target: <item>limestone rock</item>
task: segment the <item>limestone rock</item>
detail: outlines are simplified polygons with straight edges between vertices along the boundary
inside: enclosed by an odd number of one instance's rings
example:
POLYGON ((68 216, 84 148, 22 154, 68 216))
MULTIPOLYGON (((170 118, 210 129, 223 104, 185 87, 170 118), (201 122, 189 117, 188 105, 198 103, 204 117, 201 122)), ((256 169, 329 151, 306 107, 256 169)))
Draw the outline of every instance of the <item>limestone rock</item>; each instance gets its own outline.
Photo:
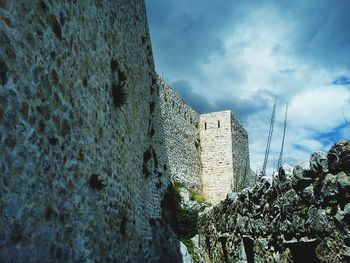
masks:
POLYGON ((239 229, 243 229, 245 226, 245 222, 243 218, 240 214, 237 214, 236 219, 236 228, 239 229))
POLYGON ((194 262, 191 255, 188 250, 186 246, 180 241, 180 250, 182 258, 182 262, 185 263, 194 263, 194 262))
POLYGON ((306 187, 310 185, 313 181, 313 180, 311 177, 312 172, 310 169, 310 163, 308 162, 299 162, 295 167, 293 171, 293 175, 292 180, 293 186, 296 190, 301 191, 306 187))
POLYGON ((293 174, 293 167, 289 165, 284 165, 279 169, 278 174, 278 175, 281 181, 282 180, 287 179, 288 177, 290 178, 293 174))
MULTIPOLYGON (((240 262, 250 261, 246 258, 254 252, 254 262, 300 262, 305 261, 304 253, 309 260, 325 262, 347 262, 347 253, 346 247, 350 247, 350 195, 350 177, 343 164, 339 166, 341 170, 335 174, 328 171, 327 161, 323 152, 316 152, 311 157, 309 162, 300 163, 292 170, 285 167, 281 168, 278 175, 273 178, 272 185, 261 179, 254 188, 246 189, 239 193, 228 195, 225 201, 213 207, 211 212, 207 214, 205 226, 211 225, 210 229, 199 225, 199 234, 203 250, 210 251, 209 257, 214 263, 218 257, 224 262, 223 256, 226 252, 217 237, 225 233, 225 240, 232 240, 234 245, 230 249, 230 255, 234 255, 233 260, 240 262), (253 248, 240 245, 244 243, 245 236, 249 236, 253 241, 253 248)), ((344 160, 345 142, 336 145, 337 155, 342 156, 339 160, 344 160)))
POLYGON ((350 203, 346 204, 348 205, 345 205, 343 212, 344 220, 344 222, 348 224, 349 226, 350 224, 350 203))
POLYGON ((231 192, 227 194, 227 198, 225 198, 231 201, 231 202, 235 202, 238 198, 238 197, 237 193, 233 192, 231 192))
POLYGON ((310 168, 314 173, 316 176, 318 172, 319 173, 324 174, 328 172, 328 165, 327 154, 324 152, 319 151, 314 153, 313 153, 310 158, 310 168))
POLYGON ((293 170, 293 173, 294 177, 298 178, 309 177, 310 173, 310 162, 304 161, 302 161, 297 164, 293 170))
POLYGON ((243 242, 241 242, 241 243, 238 250, 237 261, 235 262, 240 263, 248 263, 246 252, 244 248, 243 242))
MULTIPOLYGON (((345 205, 343 209, 338 209, 337 214, 336 212, 335 219, 336 219, 338 224, 342 225, 342 227, 349 226, 350 226, 350 203, 349 203, 345 205)), ((348 229, 349 235, 349 239, 350 237, 350 229, 348 229)))
POLYGON ((293 167, 292 167, 288 165, 283 165, 279 170, 277 176, 273 178, 273 183, 272 183, 277 189, 279 191, 283 192, 287 191, 292 188, 292 187, 293 167))
POLYGON ((281 198, 283 200, 283 204, 287 205, 288 206, 294 206, 298 204, 300 200, 300 198, 296 191, 293 189, 291 189, 287 191, 281 198))
POLYGON ((331 173, 336 174, 340 172, 341 171, 350 172, 350 142, 348 141, 341 141, 336 144, 332 147, 328 153, 327 157, 329 166, 329 169, 331 173))
POLYGON ((312 203, 315 197, 314 194, 314 189, 312 185, 311 185, 307 187, 303 190, 302 195, 304 202, 308 204, 312 203))
POLYGON ((346 262, 350 262, 350 247, 346 247, 346 249, 343 255, 343 257, 345 261, 346 262))
POLYGON ((337 177, 331 174, 327 174, 323 182, 323 185, 321 189, 321 193, 324 199, 328 200, 337 196, 338 192, 337 177))
POLYGON ((179 192, 181 199, 181 204, 185 206, 187 206, 190 201, 190 194, 188 190, 184 188, 180 188, 180 192, 179 192))
POLYGON ((327 227, 328 223, 325 210, 321 209, 317 209, 316 207, 310 207, 309 211, 308 212, 308 218, 307 222, 311 230, 316 232, 321 233, 325 232, 325 231, 327 227))
POLYGON ((294 233, 295 234, 291 233, 292 235, 297 236, 295 233, 302 233, 306 232, 306 221, 303 215, 303 214, 298 213, 294 213, 292 217, 292 225, 294 233))
POLYGON ((350 176, 343 172, 339 172, 341 173, 337 174, 337 179, 339 190, 340 198, 341 196, 340 200, 343 204, 348 203, 350 200, 350 176))

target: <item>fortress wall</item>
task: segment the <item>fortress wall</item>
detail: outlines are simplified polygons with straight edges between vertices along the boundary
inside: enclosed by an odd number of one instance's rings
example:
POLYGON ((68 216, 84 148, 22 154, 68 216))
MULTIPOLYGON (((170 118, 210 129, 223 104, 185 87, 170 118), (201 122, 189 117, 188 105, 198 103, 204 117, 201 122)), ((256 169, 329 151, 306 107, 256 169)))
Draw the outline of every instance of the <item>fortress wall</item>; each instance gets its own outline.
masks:
POLYGON ((158 83, 160 90, 160 97, 161 115, 164 127, 165 138, 164 143, 166 147, 169 167, 168 166, 168 171, 173 181, 183 182, 188 187, 192 187, 197 189, 201 189, 201 183, 200 146, 199 133, 198 129, 199 121, 199 115, 188 106, 178 94, 167 84, 160 78, 158 78, 158 83))
MULTIPOLYGON (((166 149, 158 143, 164 140, 164 132, 160 115, 159 100, 144 4, 141 0, 85 1, 0 1, 0 141, 0 262, 164 262, 170 259, 175 262, 179 260, 178 245, 161 218, 161 202, 163 190, 167 188, 169 181, 164 174, 168 159, 166 149)), ((188 137, 193 136, 193 131, 187 133, 188 137)), ((191 144, 194 145, 194 138, 190 138, 191 144)))
POLYGON ((200 130, 202 170, 203 192, 211 203, 217 203, 225 198, 228 192, 230 192, 233 186, 233 171, 232 148, 231 121, 231 111, 224 111, 220 112, 217 112, 200 115, 200 130), (218 122, 220 122, 220 127, 218 127, 218 122))
POLYGON ((249 153, 248 138, 248 134, 247 132, 240 123, 237 117, 231 112, 232 140, 233 144, 232 146, 234 183, 234 190, 240 190, 245 187, 249 184, 250 168, 249 153))

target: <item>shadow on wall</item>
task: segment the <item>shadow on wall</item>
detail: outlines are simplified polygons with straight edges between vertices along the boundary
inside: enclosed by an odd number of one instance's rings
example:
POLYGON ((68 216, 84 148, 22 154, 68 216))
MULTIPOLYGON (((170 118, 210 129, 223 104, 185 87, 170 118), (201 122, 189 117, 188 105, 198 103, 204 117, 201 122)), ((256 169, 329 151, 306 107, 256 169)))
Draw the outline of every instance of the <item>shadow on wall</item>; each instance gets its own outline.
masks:
POLYGON ((249 237, 245 236, 244 238, 243 236, 243 242, 246 255, 248 263, 254 263, 254 240, 249 237))
POLYGON ((316 248, 319 242, 315 239, 307 242, 303 242, 303 241, 287 244, 285 246, 290 249, 292 256, 292 261, 296 263, 300 263, 305 262, 305 259, 307 259, 307 262, 314 263, 319 263, 321 262, 317 256, 316 255, 316 248))

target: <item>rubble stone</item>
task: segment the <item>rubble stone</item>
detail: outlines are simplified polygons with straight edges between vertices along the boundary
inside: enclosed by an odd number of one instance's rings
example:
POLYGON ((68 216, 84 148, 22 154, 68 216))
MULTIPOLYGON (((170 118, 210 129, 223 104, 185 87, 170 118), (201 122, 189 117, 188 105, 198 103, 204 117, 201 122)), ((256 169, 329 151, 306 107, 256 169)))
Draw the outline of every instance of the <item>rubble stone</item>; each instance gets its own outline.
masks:
MULTIPOLYGON (((224 249, 232 251, 233 261, 246 262, 248 255, 254 255, 254 262, 302 262, 305 258, 299 257, 304 254, 313 262, 347 262, 350 243, 350 217, 349 188, 350 178, 343 164, 339 166, 339 162, 335 164, 330 162, 331 167, 336 166, 338 170, 331 168, 332 174, 328 172, 327 164, 324 153, 316 152, 311 156, 310 161, 298 164, 294 169, 292 175, 289 168, 282 167, 271 185, 262 180, 253 188, 244 190, 237 194, 229 194, 227 199, 212 208, 210 212, 200 217, 199 229, 200 245, 207 256, 213 262, 224 253, 217 237, 219 232, 225 232, 228 240, 235 240, 236 244, 224 249), (245 236, 249 236, 254 241, 251 248, 239 244, 244 244, 245 236), (286 187, 285 182, 292 181, 291 188, 286 187), (223 226, 222 220, 230 223, 223 226)), ((332 147, 331 152, 340 156, 339 160, 344 160, 344 154, 347 150, 348 142, 341 142, 332 147)))

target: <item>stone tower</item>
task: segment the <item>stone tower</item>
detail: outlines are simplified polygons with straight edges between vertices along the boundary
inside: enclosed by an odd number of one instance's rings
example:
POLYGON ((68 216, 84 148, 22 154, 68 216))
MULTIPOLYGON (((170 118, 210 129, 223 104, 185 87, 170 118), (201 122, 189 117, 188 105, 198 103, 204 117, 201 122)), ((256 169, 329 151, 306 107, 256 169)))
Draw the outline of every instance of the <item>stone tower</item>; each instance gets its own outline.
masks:
POLYGON ((200 130, 201 152, 202 174, 202 189, 208 200, 215 204, 224 199, 228 193, 237 188, 242 178, 246 176, 249 169, 249 164, 248 141, 247 134, 231 111, 228 110, 200 115, 200 130))
POLYGON ((160 78, 158 78, 158 86, 160 90, 160 104, 163 127, 164 141, 168 163, 167 172, 173 181, 179 182, 183 184, 187 187, 202 191, 208 201, 214 204, 224 199, 228 193, 234 190, 238 190, 244 183, 249 171, 249 162, 248 139, 247 133, 238 120, 230 110, 203 114, 199 114, 192 109, 171 87, 160 78))

